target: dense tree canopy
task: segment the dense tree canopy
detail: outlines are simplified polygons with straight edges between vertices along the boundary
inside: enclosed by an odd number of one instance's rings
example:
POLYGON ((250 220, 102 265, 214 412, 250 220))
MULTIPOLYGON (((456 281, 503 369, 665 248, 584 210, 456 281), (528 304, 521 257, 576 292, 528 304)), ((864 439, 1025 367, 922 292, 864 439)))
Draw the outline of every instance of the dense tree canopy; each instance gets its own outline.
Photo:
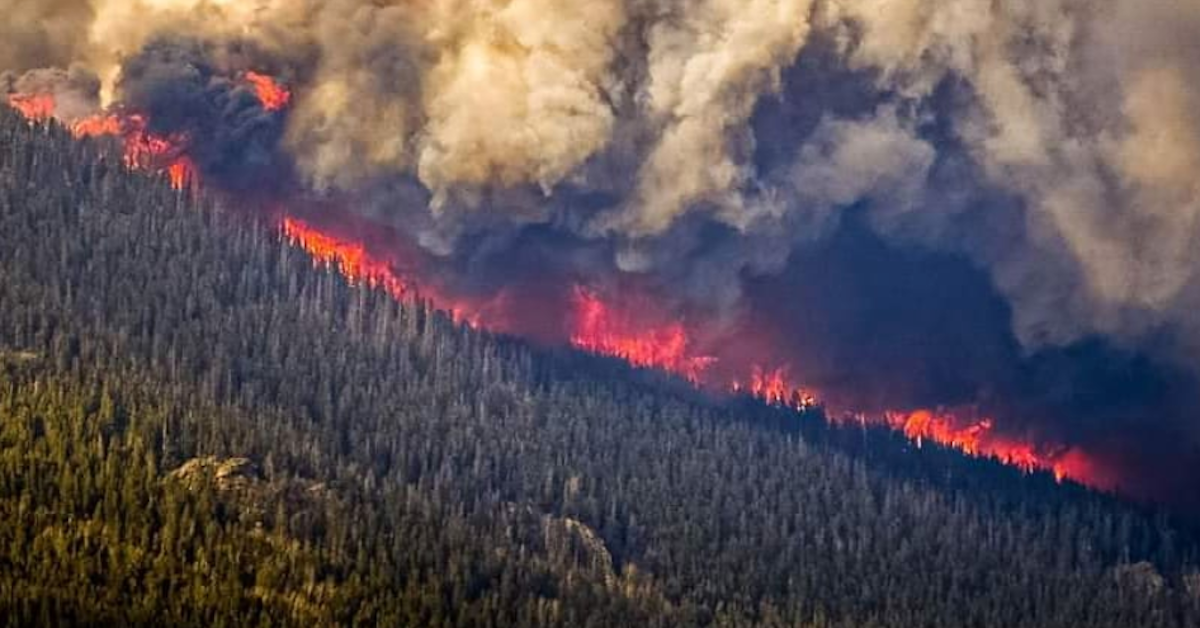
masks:
POLYGON ((150 175, 127 172, 104 146, 0 112, 0 625, 339 626, 535 626, 1192 627, 1200 625, 1200 583, 1193 540, 1165 516, 1148 514, 1087 490, 933 447, 916 451, 892 433, 828 427, 815 414, 800 415, 747 400, 710 400, 664 377, 572 352, 536 349, 464 328, 417 304, 401 304, 369 286, 352 286, 334 269, 318 266, 258 220, 179 193, 150 175))

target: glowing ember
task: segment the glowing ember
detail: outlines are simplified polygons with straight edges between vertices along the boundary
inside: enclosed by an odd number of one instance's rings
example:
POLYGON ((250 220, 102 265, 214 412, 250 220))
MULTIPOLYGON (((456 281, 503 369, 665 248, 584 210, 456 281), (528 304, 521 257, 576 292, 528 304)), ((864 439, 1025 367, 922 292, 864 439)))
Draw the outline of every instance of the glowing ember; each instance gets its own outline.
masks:
POLYGON ((251 71, 244 73, 244 78, 250 85, 263 107, 268 111, 279 111, 285 109, 290 103, 292 95, 289 90, 279 84, 276 80, 269 76, 251 71))
POLYGON ((694 355, 690 352, 688 332, 680 322, 674 322, 660 326, 642 326, 625 313, 616 311, 604 302, 595 293, 577 285, 573 293, 574 316, 571 343, 578 348, 599 354, 622 358, 637 366, 662 369, 696 382, 715 359, 711 357, 694 355))
POLYGON ((8 104, 26 118, 32 121, 45 121, 50 119, 54 114, 56 107, 56 101, 53 95, 47 94, 9 94, 8 99, 8 104))

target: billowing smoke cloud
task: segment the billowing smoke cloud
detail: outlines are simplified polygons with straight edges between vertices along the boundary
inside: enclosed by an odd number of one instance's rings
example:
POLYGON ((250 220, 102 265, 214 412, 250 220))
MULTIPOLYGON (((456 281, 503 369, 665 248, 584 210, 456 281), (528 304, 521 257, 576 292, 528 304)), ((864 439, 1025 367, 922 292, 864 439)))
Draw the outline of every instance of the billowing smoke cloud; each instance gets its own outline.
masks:
MULTIPOLYGON (((1167 321, 1198 267, 1189 246, 1196 229, 1195 164, 1189 161, 1200 146, 1200 131, 1190 105, 1195 97, 1196 37, 1200 7, 1166 0, 1146 2, 944 2, 852 2, 830 12, 834 20, 850 19, 860 33, 847 51, 850 66, 877 69, 881 85, 911 100, 926 100, 947 80, 961 81, 971 101, 951 112, 955 135, 981 172, 979 186, 996 186, 1021 198, 1027 205, 1025 236, 1019 248, 998 258, 981 259, 1014 305, 1017 333, 1029 345, 1066 343, 1091 333, 1111 333, 1133 338, 1167 321)), ((935 227, 944 216, 930 205, 927 220, 935 227)), ((954 244, 934 241, 939 248, 954 244)))
POLYGON ((428 120, 419 145, 418 171, 422 181, 441 195, 452 185, 498 185, 502 188, 532 182, 547 191, 605 146, 612 131, 614 116, 607 93, 618 86, 610 72, 616 52, 613 43, 625 21, 625 9, 620 2, 604 1, 582 3, 563 0, 517 0, 512 3, 473 7, 468 2, 439 18, 440 55, 429 73, 423 107, 428 120))
POLYGON ((600 283, 632 274, 682 312, 706 311, 723 333, 749 335, 747 319, 783 339, 771 347, 824 392, 849 391, 884 406, 974 403, 1005 416, 1010 430, 1116 452, 1127 437, 1142 467, 1154 466, 1143 452, 1170 444, 1176 461, 1200 459, 1200 427, 1187 392, 1200 368, 1200 152, 1200 4, 1173 0, 375 0, 0 0, 0 67, 6 92, 52 91, 82 114, 102 100, 149 113, 156 132, 189 136, 202 173, 221 186, 243 192, 265 178, 354 199, 354 209, 403 232, 444 262, 445 281, 480 292, 546 272, 600 283), (287 112, 264 111, 241 78, 249 70, 269 72, 291 86, 295 98, 287 112), (1130 385, 1130 403, 1096 403, 1097 392, 1122 381, 1130 385))
POLYGON ((153 39, 137 54, 125 59, 116 92, 123 105, 147 116, 149 132, 164 137, 177 137, 204 178, 222 188, 233 191, 278 192, 272 185, 286 184, 290 174, 290 162, 280 150, 284 132, 284 115, 265 109, 245 77, 246 71, 269 62, 269 57, 250 44, 232 41, 218 47, 187 38, 153 39))
POLYGON ((642 166, 638 188, 626 208, 626 221, 635 235, 660 233, 668 228, 676 217, 697 204, 714 204, 719 211, 732 213, 734 221, 743 209, 739 191, 752 183, 753 174, 734 149, 750 140, 746 126, 760 95, 777 85, 780 71, 795 58, 807 35, 811 0, 710 0, 703 2, 664 2, 648 29, 648 74, 643 94, 650 121, 660 127, 642 166))
POLYGON ((88 29, 95 16, 94 7, 86 0, 1 0, 0 14, 4 15, 4 22, 0 27, 0 71, 21 72, 50 66, 65 67, 85 55, 88 29))

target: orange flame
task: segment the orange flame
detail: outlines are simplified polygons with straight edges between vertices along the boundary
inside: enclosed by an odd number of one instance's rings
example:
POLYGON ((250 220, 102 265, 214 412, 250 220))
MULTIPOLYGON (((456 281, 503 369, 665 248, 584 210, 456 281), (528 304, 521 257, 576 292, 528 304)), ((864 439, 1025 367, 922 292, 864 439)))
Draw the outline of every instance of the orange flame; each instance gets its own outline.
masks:
MULTIPOLYGON (((711 385, 712 367, 718 359, 697 353, 685 325, 679 321, 646 325, 643 312, 633 313, 636 308, 618 308, 604 301, 597 292, 577 284, 572 291, 569 341, 576 348, 598 354, 621 358, 637 366, 668 371, 700 385, 711 385)), ((906 412, 885 412, 881 418, 870 420, 863 414, 828 415, 834 421, 856 420, 897 430, 920 447, 928 440, 972 456, 994 459, 1027 472, 1049 471, 1060 481, 1070 479, 1099 488, 1112 488, 1115 484, 1101 477, 1092 461, 1079 449, 1041 448, 998 434, 991 418, 967 419, 974 414, 922 409, 906 412)), ((381 286, 399 300, 411 296, 414 286, 391 264, 373 256, 363 244, 350 239, 331 236, 304 222, 291 217, 283 219, 283 235, 311 254, 316 264, 335 264, 352 281, 381 286)), ((769 369, 752 365, 748 386, 734 381, 732 391, 748 393, 768 404, 804 411, 823 405, 815 392, 792 384, 787 365, 769 369)), ((476 304, 435 292, 430 295, 433 305, 474 326, 495 330, 501 327, 495 312, 476 304)))
POLYGON ((165 172, 174 188, 181 190, 188 186, 198 184, 193 162, 185 155, 189 139, 184 135, 162 136, 151 133, 147 130, 147 121, 144 116, 134 114, 122 119, 125 162, 130 168, 165 172))
POLYGON ((789 367, 783 366, 768 370, 759 365, 754 365, 752 369, 749 388, 745 389, 740 382, 735 381, 732 386, 735 392, 746 392, 770 405, 786 407, 801 411, 812 409, 820 405, 816 395, 811 391, 792 385, 788 380, 789 367))
POLYGON ((344 240, 322 233, 303 221, 288 217, 283 220, 282 229, 285 237, 305 250, 312 256, 315 264, 336 265, 351 282, 383 287, 393 298, 404 299, 409 293, 408 284, 395 273, 389 264, 373 258, 367 252, 362 244, 344 240))
POLYGON ((103 113, 80 119, 71 125, 71 131, 77 138, 111 136, 122 139, 125 164, 131 169, 159 171, 165 173, 173 188, 181 190, 199 183, 194 162, 186 155, 188 139, 185 135, 162 136, 151 133, 147 130, 147 119, 138 114, 103 113))
POLYGON ((272 77, 252 71, 244 73, 244 78, 250 85, 265 110, 270 111, 280 111, 289 106, 292 96, 290 91, 281 85, 272 77))
POLYGON ((1007 465, 1017 467, 1028 473, 1039 471, 1051 472, 1059 482, 1069 479, 1098 488, 1113 489, 1116 483, 1101 476, 1090 459, 1078 449, 1066 449, 1059 447, 1036 447, 1026 442, 1017 441, 996 433, 994 419, 984 418, 975 420, 965 419, 960 415, 946 411, 917 410, 909 413, 893 412, 885 413, 886 424, 902 432, 919 446, 926 440, 957 449, 973 456, 995 459, 1007 465))
POLYGON ((186 157, 180 157, 168 165, 166 172, 173 188, 177 190, 182 190, 195 183, 195 169, 194 165, 190 159, 186 157))
MULTIPOLYGON (((146 170, 164 173, 174 188, 180 190, 199 185, 195 164, 186 154, 190 138, 184 135, 163 136, 149 132, 147 119, 139 114, 128 114, 118 111, 97 114, 74 121, 69 127, 75 138, 112 136, 122 140, 125 165, 131 169, 146 170)), ((51 94, 9 94, 8 103, 25 117, 33 121, 47 121, 56 115, 56 101, 51 94)))
POLYGON ((503 294, 491 299, 483 300, 451 297, 433 286, 421 286, 420 290, 406 278, 396 263, 371 254, 364 244, 349 238, 330 234, 303 220, 289 216, 283 218, 280 228, 284 237, 308 253, 313 259, 314 265, 328 265, 336 267, 352 283, 380 287, 397 300, 407 301, 419 298, 428 299, 434 307, 450 315, 452 320, 477 328, 483 328, 486 319, 488 329, 500 331, 498 310, 506 301, 503 294))
POLYGON ((32 121, 41 122, 49 120, 54 115, 56 108, 56 101, 54 96, 50 94, 10 94, 7 100, 8 104, 26 118, 32 121))
POLYGON ((110 136, 116 136, 121 135, 122 131, 121 119, 114 115, 102 114, 98 114, 76 121, 70 128, 76 138, 110 136))
POLYGON ((691 354, 689 336, 684 326, 678 322, 644 328, 628 316, 614 311, 593 292, 581 286, 576 286, 573 295, 574 316, 571 343, 578 348, 598 354, 621 358, 637 366, 664 370, 697 382, 708 367, 716 360, 711 357, 691 354))
MULTIPOLYGON (((637 366, 665 370, 702 385, 713 383, 707 379, 717 358, 697 353, 685 324, 677 320, 646 325, 643 312, 614 307, 589 288, 575 285, 571 296, 570 343, 579 349, 623 359, 637 366)), ((920 409, 906 412, 887 412, 876 422, 901 432, 920 447, 927 440, 979 457, 988 457, 1029 472, 1040 470, 1052 472, 1059 481, 1071 479, 1100 488, 1113 488, 1117 482, 1105 477, 1094 461, 1079 449, 1038 447, 997 434, 992 418, 971 419, 972 413, 960 414, 939 410, 920 409)), ((147 120, 141 115, 116 112, 96 115, 76 121, 70 128, 76 137, 114 136, 122 140, 127 167, 164 172, 176 189, 198 185, 193 162, 187 157, 188 139, 185 135, 165 137, 148 132, 147 120)), ((398 300, 414 297, 413 284, 398 271, 395 265, 371 254, 364 243, 331 235, 299 219, 289 217, 282 219, 282 235, 310 254, 316 264, 334 265, 353 282, 381 287, 398 300)), ((769 404, 802 411, 822 405, 816 393, 792 384, 787 365, 769 369, 754 365, 746 388, 736 381, 731 388, 736 392, 747 392, 769 404)), ((472 326, 500 330, 503 325, 496 309, 504 304, 504 294, 486 303, 451 297, 422 285, 433 305, 472 326)), ((267 76, 249 72, 245 75, 266 109, 276 111, 289 105, 291 94, 267 76)), ((51 95, 9 95, 8 103, 30 120, 43 121, 53 117, 56 107, 51 95)), ((866 423, 865 415, 844 415, 841 420, 856 418, 866 423)))
MULTIPOLYGON (((830 420, 844 423, 852 420, 866 424, 878 424, 900 432, 921 448, 927 441, 958 450, 970 456, 993 459, 1028 473, 1042 471, 1051 472, 1058 481, 1072 480, 1097 488, 1112 490, 1117 486, 1116 480, 1103 474, 1091 458, 1079 449, 1050 446, 1039 447, 998 433, 993 418, 967 418, 975 415, 970 411, 959 413, 944 410, 918 409, 906 412, 884 411, 882 418, 873 420, 861 413, 828 414, 830 420)), ((748 388, 735 381, 733 388, 735 392, 746 392, 769 404, 801 411, 821 406, 821 402, 816 393, 790 383, 787 366, 766 371, 756 364, 753 368, 748 388)))

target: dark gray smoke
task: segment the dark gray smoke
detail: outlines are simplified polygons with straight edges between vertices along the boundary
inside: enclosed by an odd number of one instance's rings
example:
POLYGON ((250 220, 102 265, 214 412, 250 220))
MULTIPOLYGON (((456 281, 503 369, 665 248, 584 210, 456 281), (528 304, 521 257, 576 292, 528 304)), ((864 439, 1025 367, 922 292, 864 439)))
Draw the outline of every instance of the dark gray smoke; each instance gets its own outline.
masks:
POLYGON ((277 194, 291 182, 290 160, 281 149, 287 113, 268 111, 243 77, 247 70, 270 64, 269 58, 252 46, 237 42, 214 45, 187 38, 154 39, 123 64, 117 94, 126 109, 147 115, 149 132, 166 137, 183 137, 187 154, 195 163, 202 179, 228 191, 277 194))

